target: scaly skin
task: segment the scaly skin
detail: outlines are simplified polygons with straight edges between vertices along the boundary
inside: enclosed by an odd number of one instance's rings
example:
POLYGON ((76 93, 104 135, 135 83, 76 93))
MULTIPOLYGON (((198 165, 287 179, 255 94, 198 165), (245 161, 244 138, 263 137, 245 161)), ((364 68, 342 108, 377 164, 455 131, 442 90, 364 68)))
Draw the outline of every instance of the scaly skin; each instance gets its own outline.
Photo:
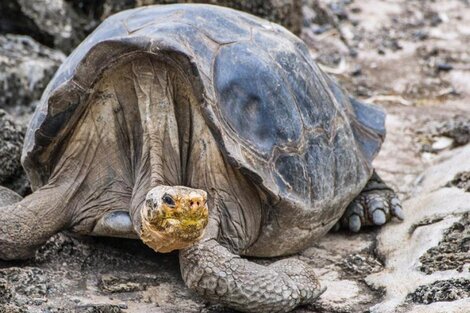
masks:
POLYGON ((33 256, 37 248, 43 244, 54 234, 62 229, 69 220, 67 215, 67 211, 62 210, 62 199, 59 193, 63 189, 47 186, 44 187, 16 203, 7 202, 7 198, 14 199, 11 196, 14 192, 2 188, 0 203, 5 206, 0 206, 0 259, 5 260, 11 260, 26 259, 33 256))
POLYGON ((245 312, 289 312, 298 305, 310 303, 319 297, 323 291, 312 269, 302 261, 295 259, 288 259, 277 261, 269 266, 265 266, 254 263, 233 254, 214 239, 208 239, 180 252, 180 263, 182 275, 186 285, 210 301, 224 304, 229 307, 245 312))

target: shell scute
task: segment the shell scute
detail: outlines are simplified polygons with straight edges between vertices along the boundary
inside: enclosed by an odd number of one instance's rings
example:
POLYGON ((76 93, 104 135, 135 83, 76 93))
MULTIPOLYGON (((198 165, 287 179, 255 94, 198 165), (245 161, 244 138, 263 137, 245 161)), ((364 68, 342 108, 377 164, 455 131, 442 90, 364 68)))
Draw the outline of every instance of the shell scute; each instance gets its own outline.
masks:
POLYGON ((255 151, 260 152, 268 158, 275 147, 298 141, 302 134, 302 122, 299 112, 291 105, 294 101, 291 93, 286 89, 280 70, 271 66, 271 61, 266 54, 254 48, 250 42, 242 42, 222 47, 215 62, 214 71, 214 81, 217 93, 218 103, 223 119, 233 131, 249 146, 255 151))

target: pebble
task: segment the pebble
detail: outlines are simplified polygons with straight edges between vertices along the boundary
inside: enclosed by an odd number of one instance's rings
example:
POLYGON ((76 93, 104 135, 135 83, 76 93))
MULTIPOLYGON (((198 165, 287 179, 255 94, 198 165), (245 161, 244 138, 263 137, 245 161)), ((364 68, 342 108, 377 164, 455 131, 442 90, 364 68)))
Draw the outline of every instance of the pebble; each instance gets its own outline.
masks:
POLYGON ((361 66, 357 65, 359 66, 357 66, 351 71, 351 75, 354 76, 360 76, 362 74, 362 70, 361 66))
POLYGON ((443 71, 447 72, 453 69, 453 66, 451 64, 445 63, 438 63, 437 62, 436 67, 438 71, 443 71))
POLYGON ((453 145, 454 141, 452 138, 446 137, 442 136, 444 137, 437 137, 433 144, 432 145, 432 151, 435 152, 441 151, 449 148, 453 145))

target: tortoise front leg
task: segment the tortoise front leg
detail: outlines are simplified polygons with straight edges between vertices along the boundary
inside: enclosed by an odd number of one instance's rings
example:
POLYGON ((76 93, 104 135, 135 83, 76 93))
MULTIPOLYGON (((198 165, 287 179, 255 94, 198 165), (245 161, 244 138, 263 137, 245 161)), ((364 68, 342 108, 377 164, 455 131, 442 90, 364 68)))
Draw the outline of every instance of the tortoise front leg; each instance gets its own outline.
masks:
POLYGON ((20 201, 6 205, 11 198, 12 191, 8 192, 3 189, 0 201, 3 205, 0 209, 0 259, 6 260, 25 259, 32 257, 36 249, 43 244, 53 235, 61 230, 69 223, 70 219, 65 209, 65 201, 61 197, 60 188, 47 185, 43 187, 20 201))
POLYGON ((188 287, 212 302, 221 303, 231 308, 245 312, 287 312, 299 305, 310 303, 319 297, 324 291, 321 287, 311 267, 297 259, 286 259, 278 261, 268 266, 259 265, 232 253, 226 248, 218 243, 216 238, 218 231, 217 222, 211 219, 207 228, 206 238, 190 248, 180 250, 180 264, 183 280, 188 287))
POLYGON ((187 286, 212 302, 222 303, 231 308, 245 312, 287 312, 299 305, 313 302, 323 292, 317 279, 311 268, 303 262, 297 259, 284 259, 267 266, 256 264, 233 254, 227 249, 219 244, 214 238, 197 244, 190 248, 180 251, 180 264, 183 278, 187 286))

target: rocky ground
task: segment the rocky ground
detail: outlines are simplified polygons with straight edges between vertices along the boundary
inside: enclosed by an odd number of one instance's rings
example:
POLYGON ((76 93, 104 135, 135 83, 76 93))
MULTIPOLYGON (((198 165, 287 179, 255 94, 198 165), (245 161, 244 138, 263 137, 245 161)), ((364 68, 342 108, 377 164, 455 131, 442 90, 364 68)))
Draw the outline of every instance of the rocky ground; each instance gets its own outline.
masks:
MULTIPOLYGON (((343 231, 329 234, 295 257, 306 261, 315 268, 321 281, 328 289, 316 304, 299 308, 295 312, 468 312, 470 307, 470 54, 468 47, 470 36, 470 4, 467 0, 430 1, 408 0, 355 0, 305 0, 303 8, 304 23, 301 36, 311 48, 311 53, 328 73, 335 76, 352 94, 364 101, 378 103, 387 110, 387 139, 375 165, 379 172, 398 192, 404 204, 406 219, 403 223, 394 222, 381 228, 370 228, 356 235, 343 231)), ((23 262, 0 262, 0 312, 233 312, 219 306, 206 303, 185 288, 180 277, 177 254, 156 254, 138 241, 106 238, 83 238, 64 233, 54 237, 38 251, 34 259, 23 262)), ((28 190, 17 159, 25 125, 44 87, 63 58, 71 41, 62 40, 59 32, 42 39, 10 34, 0 36, 0 113, 1 139, 0 156, 3 166, 0 172, 0 182, 26 195, 28 190)), ((40 18, 33 11, 22 10, 35 24, 40 18)), ((271 260, 255 260, 266 264, 271 260)))

